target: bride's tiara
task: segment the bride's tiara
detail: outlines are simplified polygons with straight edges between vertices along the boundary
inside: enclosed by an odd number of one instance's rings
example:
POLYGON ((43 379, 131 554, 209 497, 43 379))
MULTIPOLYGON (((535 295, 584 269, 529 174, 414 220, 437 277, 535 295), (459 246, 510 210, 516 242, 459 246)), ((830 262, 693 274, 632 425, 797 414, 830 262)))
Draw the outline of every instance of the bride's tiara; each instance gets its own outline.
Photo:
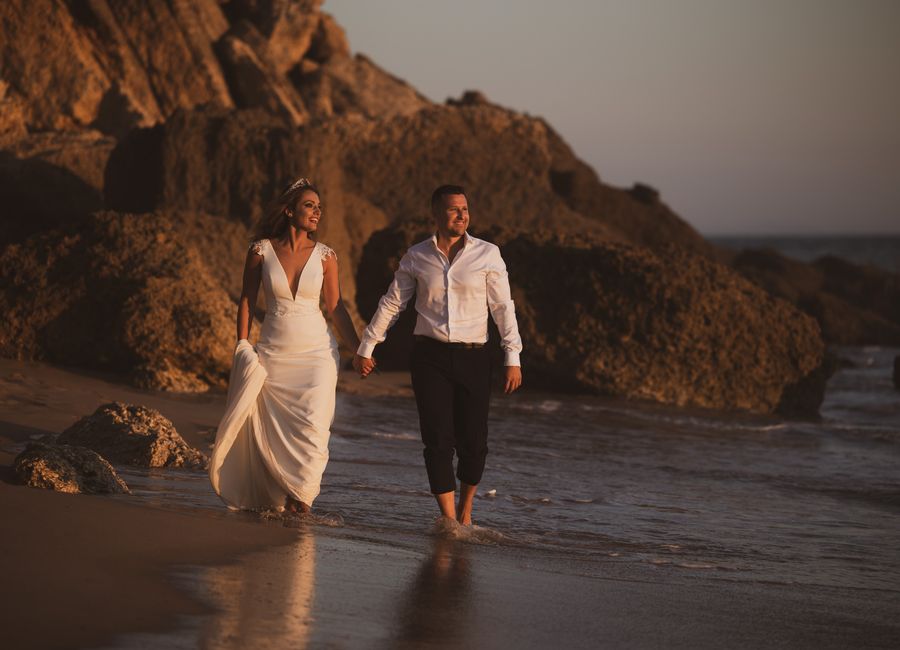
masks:
POLYGON ((294 191, 305 187, 312 186, 312 184, 310 180, 304 177, 298 179, 291 184, 284 193, 285 195, 294 192, 294 191))

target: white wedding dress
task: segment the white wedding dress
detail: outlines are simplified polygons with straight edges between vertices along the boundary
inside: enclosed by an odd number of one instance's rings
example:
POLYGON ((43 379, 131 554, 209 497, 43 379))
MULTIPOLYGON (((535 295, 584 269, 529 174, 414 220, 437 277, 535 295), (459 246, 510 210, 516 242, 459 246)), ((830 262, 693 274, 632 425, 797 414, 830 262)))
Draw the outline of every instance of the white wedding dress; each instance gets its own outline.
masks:
POLYGON ((328 444, 335 406, 335 395, 339 358, 337 344, 320 309, 320 297, 324 274, 322 262, 335 252, 318 241, 301 273, 296 296, 292 296, 286 274, 268 239, 251 244, 251 251, 263 256, 262 283, 267 308, 256 349, 245 339, 237 343, 230 379, 225 413, 219 425, 209 467, 210 480, 217 493, 231 509, 283 508, 286 495, 311 505, 319 493, 322 475, 329 457, 328 444))

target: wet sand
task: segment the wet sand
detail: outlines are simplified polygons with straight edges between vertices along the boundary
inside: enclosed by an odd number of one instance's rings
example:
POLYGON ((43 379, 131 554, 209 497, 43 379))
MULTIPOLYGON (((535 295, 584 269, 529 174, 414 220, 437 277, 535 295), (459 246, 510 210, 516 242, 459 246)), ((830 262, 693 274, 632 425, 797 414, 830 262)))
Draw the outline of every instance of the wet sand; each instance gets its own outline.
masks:
POLYGON ((897 637, 897 624, 890 621, 891 602, 871 603, 867 595, 846 590, 731 583, 709 579, 699 581, 664 570, 613 571, 606 577, 578 576, 576 566, 505 548, 426 538, 417 546, 408 546, 337 537, 328 530, 300 530, 296 542, 249 555, 231 566, 202 568, 180 578, 181 584, 213 609, 214 615, 184 619, 178 631, 154 635, 132 635, 116 639, 116 648, 191 647, 222 649, 308 647, 351 648, 723 648, 820 648, 891 647, 897 637))
POLYGON ((209 608, 175 587, 166 577, 175 565, 222 563, 234 560, 241 553, 294 541, 295 533, 282 527, 169 512, 111 498, 64 494, 0 483, 0 502, 2 506, 0 568, 4 583, 3 644, 7 648, 92 646, 124 631, 157 630, 170 626, 175 615, 208 613, 209 608))
MULTIPOLYGON (((73 496, 11 485, 11 448, 36 434, 60 431, 104 402, 116 399, 160 408, 190 443, 206 449, 224 402, 222 394, 188 398, 137 391, 108 378, 39 364, 0 360, 0 509, 0 562, 5 594, 0 621, 5 647, 304 647, 519 647, 893 647, 899 635, 897 592, 728 581, 711 572, 700 576, 664 567, 617 564, 581 566, 579 560, 520 548, 447 541, 428 536, 430 522, 422 521, 421 534, 398 537, 367 530, 302 525, 292 528, 234 513, 151 505, 138 497, 73 496)), ((408 380, 399 372, 365 384, 346 374, 341 379, 353 391, 374 396, 408 394, 408 380)))

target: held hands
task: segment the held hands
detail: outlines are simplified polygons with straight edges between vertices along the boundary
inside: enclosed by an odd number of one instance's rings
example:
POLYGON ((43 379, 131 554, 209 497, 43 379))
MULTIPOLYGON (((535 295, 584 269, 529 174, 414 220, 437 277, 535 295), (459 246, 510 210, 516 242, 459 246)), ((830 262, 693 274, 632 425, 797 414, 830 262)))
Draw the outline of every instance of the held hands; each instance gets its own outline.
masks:
POLYGON ((522 382, 522 376, 521 367, 517 366, 505 366, 505 379, 504 394, 511 394, 521 386, 522 382))
POLYGON ((375 370, 376 364, 374 357, 372 358, 366 358, 356 354, 353 360, 353 367, 360 374, 361 378, 366 378, 369 374, 375 370))

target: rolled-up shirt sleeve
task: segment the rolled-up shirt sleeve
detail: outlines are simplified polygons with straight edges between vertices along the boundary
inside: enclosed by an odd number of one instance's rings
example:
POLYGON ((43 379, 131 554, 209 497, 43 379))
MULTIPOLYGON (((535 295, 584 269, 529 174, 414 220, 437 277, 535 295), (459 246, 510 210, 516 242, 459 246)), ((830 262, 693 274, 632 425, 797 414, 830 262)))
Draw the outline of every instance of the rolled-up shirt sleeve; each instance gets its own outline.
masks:
POLYGON ((370 358, 376 345, 384 341, 387 331, 397 320, 409 301, 415 293, 416 285, 412 259, 408 253, 402 257, 393 280, 387 291, 379 301, 378 307, 370 322, 364 332, 357 354, 365 358, 370 358))
POLYGON ((495 248, 491 257, 487 274, 487 302, 492 317, 498 328, 501 338, 501 346, 504 351, 506 366, 520 366, 520 354, 523 348, 518 328, 514 304, 511 295, 506 265, 498 249, 495 248))

